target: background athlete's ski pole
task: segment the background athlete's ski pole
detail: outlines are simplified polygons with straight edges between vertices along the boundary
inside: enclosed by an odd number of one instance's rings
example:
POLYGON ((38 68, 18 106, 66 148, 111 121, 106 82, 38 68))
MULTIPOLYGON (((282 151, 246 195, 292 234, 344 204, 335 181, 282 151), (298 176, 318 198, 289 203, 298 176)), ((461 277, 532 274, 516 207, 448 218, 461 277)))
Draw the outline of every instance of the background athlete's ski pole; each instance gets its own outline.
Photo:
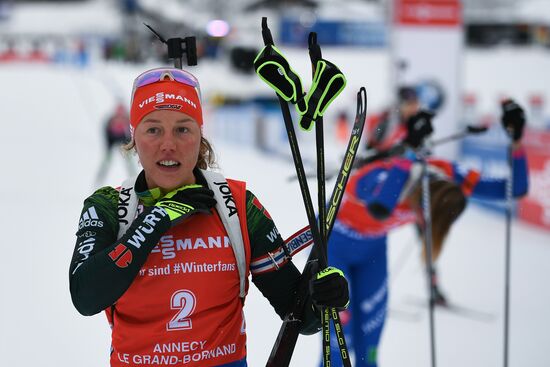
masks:
POLYGON ((435 146, 454 141, 460 139, 464 138, 469 135, 483 133, 487 131, 489 127, 483 126, 467 126, 463 131, 432 141, 429 143, 431 146, 435 146))
POLYGON ((511 242, 511 225, 513 206, 514 174, 514 163, 513 154, 514 144, 520 140, 525 122, 525 115, 523 110, 518 104, 511 100, 506 100, 502 102, 502 116, 501 120, 504 128, 510 138, 507 148, 507 161, 509 169, 509 176, 506 185, 506 221, 505 254, 505 276, 504 289, 505 293, 504 308, 504 312, 503 363, 503 367, 508 367, 509 347, 509 322, 510 276, 511 242))
POLYGON ((435 327, 434 313, 435 303, 435 294, 434 271, 432 259, 432 228, 430 190, 430 178, 428 172, 428 165, 427 158, 430 153, 426 143, 425 138, 433 132, 431 121, 434 115, 429 111, 421 111, 413 117, 407 121, 407 128, 408 134, 404 142, 416 151, 417 159, 421 162, 422 168, 421 179, 422 193, 421 197, 424 241, 427 269, 427 276, 429 295, 429 317, 430 339, 431 366, 436 367, 435 327))

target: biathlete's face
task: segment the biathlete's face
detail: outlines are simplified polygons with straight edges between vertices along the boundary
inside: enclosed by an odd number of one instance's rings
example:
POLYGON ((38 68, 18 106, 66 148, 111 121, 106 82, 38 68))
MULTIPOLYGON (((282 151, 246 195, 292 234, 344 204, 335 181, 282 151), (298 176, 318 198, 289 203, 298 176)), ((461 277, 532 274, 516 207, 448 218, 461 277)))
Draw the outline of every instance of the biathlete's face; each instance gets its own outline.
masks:
POLYGON ((414 99, 415 100, 406 101, 401 103, 400 108, 401 117, 402 121, 406 121, 412 116, 418 112, 420 108, 420 104, 418 100, 414 99))
POLYGON ((141 164, 144 169, 146 181, 150 189, 158 187, 166 193, 183 185, 195 183, 195 178, 193 172, 198 160, 201 140, 201 130, 197 122, 187 114, 170 110, 158 110, 147 114, 137 126, 134 132, 135 147, 141 164))

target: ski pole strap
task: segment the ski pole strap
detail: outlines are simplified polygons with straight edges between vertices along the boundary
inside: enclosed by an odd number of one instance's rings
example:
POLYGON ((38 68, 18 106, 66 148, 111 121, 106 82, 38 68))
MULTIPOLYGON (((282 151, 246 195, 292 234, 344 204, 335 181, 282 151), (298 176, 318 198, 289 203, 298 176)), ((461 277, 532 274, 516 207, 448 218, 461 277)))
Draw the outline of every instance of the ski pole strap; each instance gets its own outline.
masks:
POLYGON ((312 86, 305 97, 305 104, 299 103, 295 106, 300 116, 299 125, 302 130, 309 131, 312 127, 314 122, 317 118, 322 116, 330 104, 342 91, 346 85, 346 79, 344 75, 336 65, 324 59, 319 59, 315 65, 315 72, 312 86))
POLYGON ((297 73, 291 68, 289 63, 279 50, 273 44, 267 44, 260 52, 254 61, 254 65, 255 71, 262 80, 267 84, 282 98, 286 101, 294 104, 303 99, 304 92, 303 92, 301 80, 297 73))
POLYGON ((291 260, 292 256, 313 244, 313 237, 309 226, 306 226, 292 235, 285 241, 283 245, 268 253, 252 260, 250 264, 250 270, 253 276, 277 270, 289 261, 291 260))

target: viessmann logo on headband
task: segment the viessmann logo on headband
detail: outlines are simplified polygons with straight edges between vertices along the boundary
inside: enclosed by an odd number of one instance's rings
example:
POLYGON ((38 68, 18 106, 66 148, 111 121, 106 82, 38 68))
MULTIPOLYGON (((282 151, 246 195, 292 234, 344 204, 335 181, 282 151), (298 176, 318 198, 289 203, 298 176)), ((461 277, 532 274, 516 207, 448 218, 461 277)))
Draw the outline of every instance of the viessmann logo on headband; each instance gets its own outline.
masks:
POLYGON ((166 93, 160 92, 146 99, 139 103, 139 108, 142 108, 152 103, 159 104, 169 100, 176 101, 180 101, 189 105, 195 109, 197 109, 197 104, 192 101, 186 97, 183 97, 179 95, 166 93))

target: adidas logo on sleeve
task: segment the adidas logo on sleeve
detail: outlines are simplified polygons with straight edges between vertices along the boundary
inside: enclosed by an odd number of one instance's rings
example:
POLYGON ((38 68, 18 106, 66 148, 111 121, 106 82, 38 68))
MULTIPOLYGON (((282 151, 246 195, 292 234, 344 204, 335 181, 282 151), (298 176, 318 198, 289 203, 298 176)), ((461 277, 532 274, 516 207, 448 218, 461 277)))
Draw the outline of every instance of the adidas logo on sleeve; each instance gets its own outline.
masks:
POLYGON ((92 206, 86 210, 82 215, 79 222, 79 226, 78 228, 79 230, 86 227, 103 227, 103 221, 100 221, 94 206, 92 206))

